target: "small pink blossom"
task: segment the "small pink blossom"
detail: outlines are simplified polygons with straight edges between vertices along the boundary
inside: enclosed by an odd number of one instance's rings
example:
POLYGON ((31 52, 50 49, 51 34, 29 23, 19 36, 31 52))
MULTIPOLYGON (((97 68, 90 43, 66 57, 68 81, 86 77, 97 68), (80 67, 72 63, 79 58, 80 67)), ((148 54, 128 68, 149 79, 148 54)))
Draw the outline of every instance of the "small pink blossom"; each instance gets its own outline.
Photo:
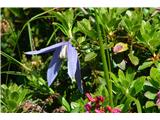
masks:
POLYGON ((121 113, 121 110, 118 108, 114 108, 113 110, 112 108, 112 113, 121 113))
POLYGON ((96 99, 92 97, 89 93, 84 94, 86 95, 89 101, 94 102, 96 101, 96 99))
POLYGON ((160 89, 158 93, 157 92, 157 96, 160 100, 160 89))
POLYGON ((111 108, 111 106, 108 106, 106 107, 109 112, 114 113, 120 113, 122 111, 118 108, 111 108))
POLYGON ((90 112, 92 107, 90 102, 88 102, 85 106, 86 112, 90 112))
POLYGON ((159 108, 160 106, 160 97, 158 100, 157 98, 156 104, 159 108))
POLYGON ((103 110, 95 109, 95 112, 98 113, 105 113, 103 110))
POLYGON ((104 102, 104 97, 102 96, 98 96, 96 97, 99 101, 104 102))
POLYGON ((111 106, 108 106, 106 107, 109 112, 113 111, 112 110, 111 106))

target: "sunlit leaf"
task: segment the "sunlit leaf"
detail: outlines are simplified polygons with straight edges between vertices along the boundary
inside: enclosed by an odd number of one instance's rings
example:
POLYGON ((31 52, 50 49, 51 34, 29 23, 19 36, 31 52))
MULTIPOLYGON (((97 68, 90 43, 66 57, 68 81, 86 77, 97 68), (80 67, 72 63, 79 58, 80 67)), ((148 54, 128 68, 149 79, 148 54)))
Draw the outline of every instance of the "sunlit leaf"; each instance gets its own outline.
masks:
POLYGON ((64 97, 62 97, 62 101, 61 101, 63 106, 65 107, 68 112, 71 110, 71 109, 69 104, 64 97))
POLYGON ((145 105, 146 108, 150 108, 151 107, 156 106, 154 102, 152 101, 147 101, 145 105))
POLYGON ((132 64, 136 65, 135 66, 139 64, 139 60, 138 57, 134 56, 132 52, 131 51, 128 55, 130 60, 132 63, 132 64))
POLYGON ((150 68, 153 63, 152 61, 148 62, 145 62, 137 68, 139 69, 137 70, 142 70, 148 68, 149 66, 150 68))
POLYGON ((87 62, 93 60, 97 55, 97 54, 93 52, 89 52, 91 53, 86 54, 84 61, 87 62))
POLYGON ((144 96, 148 98, 149 99, 154 100, 157 95, 156 93, 153 93, 149 91, 145 92, 144 96))

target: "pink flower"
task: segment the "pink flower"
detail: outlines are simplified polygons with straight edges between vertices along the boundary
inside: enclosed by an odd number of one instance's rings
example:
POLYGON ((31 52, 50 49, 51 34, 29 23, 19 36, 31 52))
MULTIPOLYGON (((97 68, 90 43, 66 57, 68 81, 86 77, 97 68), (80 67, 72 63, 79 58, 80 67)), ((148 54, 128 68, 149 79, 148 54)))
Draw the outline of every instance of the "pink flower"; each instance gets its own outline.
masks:
POLYGON ((98 113, 105 113, 103 110, 95 109, 95 112, 98 113))
POLYGON ((99 108, 100 108, 100 106, 99 102, 96 102, 96 106, 94 107, 99 108))
POLYGON ((113 47, 113 51, 115 54, 123 52, 127 50, 128 50, 128 44, 120 42, 118 43, 113 47))
POLYGON ((96 99, 92 97, 89 93, 84 94, 86 95, 89 101, 94 102, 96 101, 96 99))
POLYGON ((113 111, 112 110, 111 106, 108 106, 106 107, 109 112, 113 111))
POLYGON ((114 108, 113 110, 112 108, 112 113, 121 113, 121 110, 118 108, 114 108))
POLYGON ((157 92, 157 96, 160 100, 160 89, 158 93, 157 92))
POLYGON ((114 113, 120 113, 122 111, 118 108, 111 108, 111 106, 108 106, 106 107, 109 112, 114 113))
POLYGON ((96 99, 97 97, 98 101, 104 102, 104 97, 102 96, 97 96, 96 99))
POLYGON ((157 98, 156 104, 158 107, 159 109, 160 105, 160 97, 158 100, 157 98))
POLYGON ((92 107, 90 102, 88 102, 85 106, 86 112, 90 113, 88 112, 90 112, 92 107))
POLYGON ((160 91, 158 92, 157 93, 157 99, 156 104, 158 107, 159 109, 160 105, 160 91))
POLYGON ((156 11, 160 12, 160 7, 159 7, 155 9, 158 10, 156 11))

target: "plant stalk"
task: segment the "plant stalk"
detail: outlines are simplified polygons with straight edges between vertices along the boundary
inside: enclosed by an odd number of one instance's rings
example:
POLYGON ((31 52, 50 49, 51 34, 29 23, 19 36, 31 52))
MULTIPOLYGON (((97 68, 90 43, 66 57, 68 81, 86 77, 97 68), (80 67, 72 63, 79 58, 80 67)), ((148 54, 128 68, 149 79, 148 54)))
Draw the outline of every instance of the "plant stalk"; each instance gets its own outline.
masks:
POLYGON ((31 28, 30 27, 30 23, 28 23, 28 30, 29 38, 31 50, 32 52, 33 50, 32 37, 31 28))
POLYGON ((138 100, 130 95, 127 95, 127 97, 134 101, 136 105, 137 109, 138 114, 139 113, 142 113, 141 105, 139 101, 140 100, 138 100))
POLYGON ((104 47, 103 43, 103 39, 101 33, 100 26, 98 22, 98 15, 96 10, 95 9, 96 22, 98 34, 98 37, 100 45, 100 51, 102 59, 104 72, 104 77, 106 81, 107 86, 108 86, 109 99, 109 103, 112 107, 113 106, 112 93, 112 83, 110 79, 109 78, 109 72, 108 68, 109 68, 106 60, 106 56, 104 47))

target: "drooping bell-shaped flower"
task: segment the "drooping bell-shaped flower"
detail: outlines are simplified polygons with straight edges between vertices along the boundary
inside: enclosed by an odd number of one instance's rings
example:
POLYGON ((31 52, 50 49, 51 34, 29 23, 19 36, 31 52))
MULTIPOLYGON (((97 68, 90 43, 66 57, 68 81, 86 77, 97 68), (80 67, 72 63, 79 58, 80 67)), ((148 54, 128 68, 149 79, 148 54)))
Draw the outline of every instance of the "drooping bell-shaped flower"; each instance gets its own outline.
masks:
POLYGON ((83 93, 83 89, 81 81, 81 77, 80 64, 77 51, 76 51, 75 47, 72 46, 70 42, 70 41, 66 42, 61 42, 54 45, 52 45, 48 47, 35 51, 34 51, 25 52, 25 54, 30 55, 46 53, 50 52, 54 52, 53 55, 53 57, 49 65, 49 67, 47 71, 47 77, 48 85, 50 86, 55 79, 58 74, 58 72, 60 68, 62 61, 63 58, 67 58, 68 70, 68 74, 70 78, 76 80, 77 82, 78 87, 81 93, 83 93))

